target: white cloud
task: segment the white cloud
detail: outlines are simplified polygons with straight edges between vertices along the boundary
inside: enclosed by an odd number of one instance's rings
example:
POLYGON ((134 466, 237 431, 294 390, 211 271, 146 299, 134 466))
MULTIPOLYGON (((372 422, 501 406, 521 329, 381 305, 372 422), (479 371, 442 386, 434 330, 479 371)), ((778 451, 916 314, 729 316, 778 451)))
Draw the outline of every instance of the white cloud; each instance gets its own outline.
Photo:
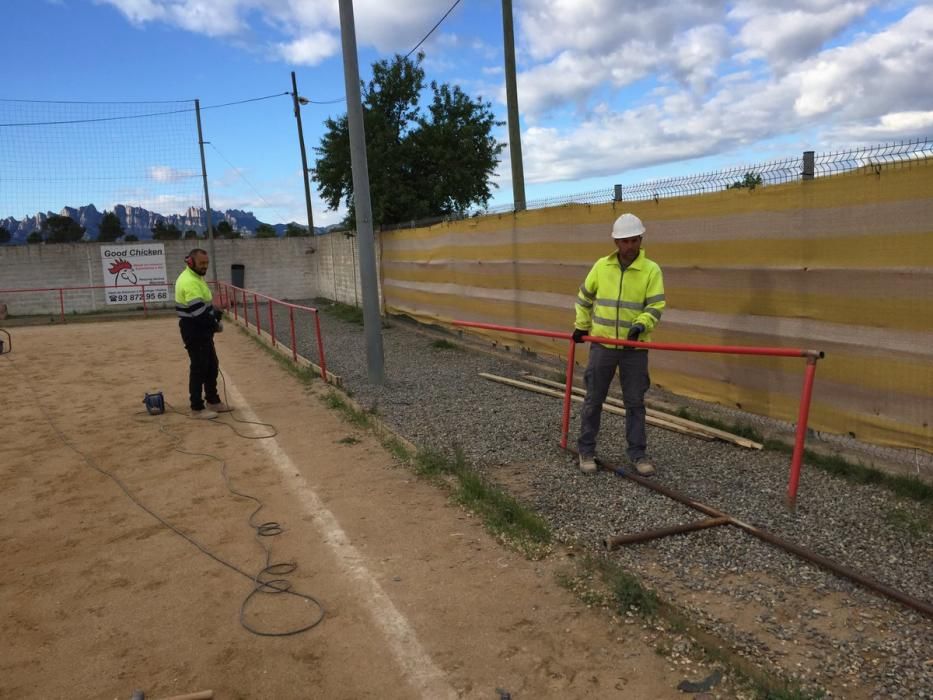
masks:
MULTIPOLYGON (((112 5, 137 26, 157 22, 176 26, 191 32, 214 36, 245 34, 249 29, 249 21, 257 17, 283 35, 284 40, 272 44, 273 53, 280 57, 295 56, 303 63, 315 63, 339 50, 339 19, 338 4, 333 0, 94 0, 99 4, 112 5)), ((434 0, 407 0, 403 3, 385 2, 381 0, 358 0, 354 4, 355 24, 358 44, 375 46, 382 53, 400 52, 405 53, 427 33, 444 12, 434 0)))
POLYGON ((150 22, 161 22, 177 26, 186 30, 211 36, 223 36, 235 34, 244 29, 240 16, 241 11, 251 3, 246 0, 94 0, 99 4, 110 4, 120 11, 134 24, 140 25, 150 22))
POLYGON ((933 132, 933 110, 929 111, 916 111, 894 112, 882 115, 876 122, 841 126, 832 132, 832 139, 839 143, 876 143, 895 140, 924 137, 933 132))
POLYGON ((176 182, 198 176, 194 171, 177 169, 169 166, 160 165, 150 166, 147 170, 147 176, 152 180, 162 183, 176 182))
POLYGON ((933 64, 933 6, 917 7, 898 22, 879 33, 864 38, 848 46, 829 50, 806 62, 790 74, 790 79, 800 82, 800 90, 794 106, 797 114, 803 117, 814 118, 836 112, 845 117, 860 119, 873 119, 890 112, 922 110, 933 107, 933 93, 921 87, 927 84, 930 68, 933 64))
POLYGON ((670 47, 673 38, 689 28, 715 21, 722 17, 726 3, 715 0, 692 0, 670 1, 636 0, 624 3, 613 0, 539 0, 521 5, 518 12, 521 41, 533 60, 545 60, 566 50, 597 54, 614 54, 621 48, 633 42, 640 42, 661 49, 670 47))
POLYGON ((337 51, 339 45, 336 36, 323 32, 315 32, 288 43, 280 43, 275 45, 275 53, 285 61, 293 65, 316 65, 337 51))
POLYGON ((532 118, 568 101, 583 102, 604 84, 618 89, 650 76, 673 81, 699 92, 705 91, 715 77, 721 61, 728 56, 729 35, 724 25, 706 20, 722 19, 714 3, 650 4, 641 9, 627 5, 621 9, 607 0, 566 6, 559 0, 549 0, 530 9, 524 15, 523 30, 532 57, 547 60, 521 72, 518 78, 521 109, 532 118), (575 31, 567 32, 568 23, 575 31))
POLYGON ((856 2, 805 2, 762 5, 758 0, 739 2, 729 14, 730 19, 745 20, 737 36, 737 43, 746 49, 739 57, 745 60, 764 59, 777 70, 782 71, 795 62, 813 55, 828 41, 861 17, 870 9, 871 3, 863 0, 856 2))

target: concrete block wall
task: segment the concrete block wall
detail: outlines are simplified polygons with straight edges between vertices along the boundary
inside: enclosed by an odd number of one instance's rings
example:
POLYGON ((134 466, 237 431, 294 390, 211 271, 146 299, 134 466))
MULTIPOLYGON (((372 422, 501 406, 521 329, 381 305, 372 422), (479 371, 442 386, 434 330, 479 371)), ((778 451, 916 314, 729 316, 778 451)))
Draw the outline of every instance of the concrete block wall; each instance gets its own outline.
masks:
MULTIPOLYGON (((354 306, 362 307, 362 285, 359 272, 359 243, 355 232, 348 236, 346 232, 333 232, 314 239, 316 250, 314 254, 316 296, 330 299, 354 306)), ((377 270, 381 270, 380 234, 376 233, 376 252, 377 270)), ((382 307, 381 282, 379 288, 380 309, 382 307)))
MULTIPOLYGON (((53 245, 0 246, 0 290, 54 288, 55 291, 22 293, 0 292, 0 303, 6 303, 10 315, 58 314, 60 310, 59 288, 105 285, 98 245, 93 243, 53 245)), ((279 298, 305 299, 317 296, 333 297, 332 275, 323 279, 326 269, 320 264, 319 238, 244 239, 216 240, 211 262, 220 281, 231 282, 231 264, 245 265, 245 287, 279 298)), ((104 290, 69 290, 63 293, 66 313, 85 313, 109 308, 104 300, 104 290)), ((170 286, 183 267, 185 256, 192 247, 210 248, 208 241, 166 241, 165 246, 167 275, 170 286)), ((341 298, 353 304, 353 271, 340 268, 352 257, 349 251, 343 251, 338 242, 337 249, 346 254, 336 257, 341 298)))

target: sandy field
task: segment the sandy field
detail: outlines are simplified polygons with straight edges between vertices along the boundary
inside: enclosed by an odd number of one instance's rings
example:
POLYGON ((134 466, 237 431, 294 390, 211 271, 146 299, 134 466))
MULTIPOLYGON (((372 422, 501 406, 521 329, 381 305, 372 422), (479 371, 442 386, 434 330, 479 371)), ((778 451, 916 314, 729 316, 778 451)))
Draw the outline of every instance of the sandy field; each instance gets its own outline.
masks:
POLYGON ((161 389, 170 405, 186 412, 187 360, 173 318, 12 329, 14 353, 0 357, 0 545, 5 568, 0 591, 0 698, 130 698, 135 688, 154 699, 212 689, 216 698, 500 698, 499 688, 514 698, 684 698, 675 686, 686 677, 703 678, 711 668, 676 669, 643 641, 641 625, 612 625, 555 583, 561 556, 534 563, 498 545, 469 514, 449 502, 444 492, 397 464, 374 437, 351 426, 319 399, 329 389, 320 381, 304 386, 240 331, 230 329, 216 340, 234 417, 274 424, 275 438, 245 439, 269 434, 267 428, 235 422, 229 413, 214 421, 194 421, 181 414, 146 415, 143 393, 161 389), (265 547, 271 547, 271 562, 296 562, 289 585, 306 596, 258 594, 246 601, 243 622, 271 634, 305 627, 324 615, 314 628, 288 636, 261 636, 243 628, 240 611, 266 561, 265 547), (279 536, 257 538, 252 523, 278 522, 284 531, 279 536))

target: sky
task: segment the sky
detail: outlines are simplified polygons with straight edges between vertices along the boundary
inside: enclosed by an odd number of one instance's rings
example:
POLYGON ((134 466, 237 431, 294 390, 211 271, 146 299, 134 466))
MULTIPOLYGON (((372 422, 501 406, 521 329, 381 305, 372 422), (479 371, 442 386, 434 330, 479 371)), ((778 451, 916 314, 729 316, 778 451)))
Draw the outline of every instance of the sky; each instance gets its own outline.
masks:
MULTIPOLYGON (((736 0, 513 0, 521 138, 528 201, 793 156, 807 150, 822 152, 933 136, 933 0, 736 0)), ((166 214, 203 202, 196 128, 190 100, 199 99, 212 208, 249 210, 268 223, 306 222, 296 121, 292 110, 290 72, 295 70, 299 94, 311 101, 300 110, 311 169, 326 119, 346 112, 338 0, 1 0, 0 17, 0 218, 94 202, 101 209, 131 198, 166 214), (80 121, 63 126, 35 122, 80 121)), ((422 45, 427 80, 457 84, 470 96, 486 99, 503 122, 506 118, 501 1, 461 0, 422 45)), ((410 52, 453 5, 453 0, 354 0, 360 79, 368 80, 372 62, 410 52)), ((512 202, 509 150, 504 148, 492 207, 512 202)), ((345 211, 328 211, 313 189, 312 206, 315 226, 338 223, 345 211)), ((494 135, 507 142, 504 125, 494 135)))

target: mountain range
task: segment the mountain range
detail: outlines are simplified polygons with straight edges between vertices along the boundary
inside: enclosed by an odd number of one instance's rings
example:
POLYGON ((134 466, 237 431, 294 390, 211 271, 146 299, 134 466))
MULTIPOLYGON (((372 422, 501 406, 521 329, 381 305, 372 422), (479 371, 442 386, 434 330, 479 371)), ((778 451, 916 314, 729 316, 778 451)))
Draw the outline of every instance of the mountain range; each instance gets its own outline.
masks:
MULTIPOLYGON (((191 207, 183 214, 164 215, 139 207, 118 204, 113 207, 113 213, 118 217, 125 233, 134 235, 140 240, 152 240, 152 227, 160 220, 167 225, 174 224, 180 231, 194 230, 203 235, 207 228, 207 211, 199 207, 191 207)), ((40 230, 42 224, 53 212, 39 212, 35 215, 18 220, 12 217, 0 219, 0 227, 5 228, 11 235, 10 244, 25 244, 30 233, 40 230)), ((261 223, 251 211, 234 210, 212 211, 212 224, 215 228, 220 221, 227 221, 235 231, 246 237, 254 237, 256 229, 261 223)), ((100 222, 104 213, 91 204, 77 208, 66 206, 58 214, 70 217, 86 229, 84 240, 95 240, 98 236, 100 222)), ((283 236, 287 224, 275 224, 276 235, 283 236)), ((325 233, 329 228, 315 227, 314 234, 325 233)))

